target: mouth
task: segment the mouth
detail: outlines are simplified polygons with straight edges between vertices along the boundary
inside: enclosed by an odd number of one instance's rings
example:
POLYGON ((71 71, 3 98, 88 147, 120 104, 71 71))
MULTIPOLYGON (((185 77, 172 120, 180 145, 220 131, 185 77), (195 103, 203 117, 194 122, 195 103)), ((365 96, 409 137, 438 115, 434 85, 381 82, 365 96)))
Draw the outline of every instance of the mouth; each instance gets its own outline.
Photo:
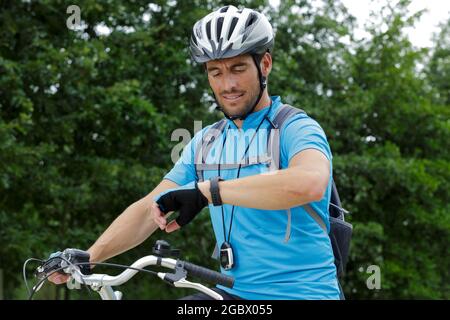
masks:
POLYGON ((240 93, 242 94, 230 94, 222 95, 223 99, 230 102, 235 102, 237 101, 244 96, 245 93, 240 93))

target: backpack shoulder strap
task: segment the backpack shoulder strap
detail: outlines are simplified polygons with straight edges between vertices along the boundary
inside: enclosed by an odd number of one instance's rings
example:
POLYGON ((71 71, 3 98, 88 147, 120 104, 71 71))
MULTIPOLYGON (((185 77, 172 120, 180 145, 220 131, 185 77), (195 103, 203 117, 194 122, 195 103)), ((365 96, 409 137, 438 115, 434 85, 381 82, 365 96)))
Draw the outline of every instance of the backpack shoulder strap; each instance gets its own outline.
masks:
POLYGON ((196 147, 194 158, 195 168, 197 176, 198 181, 200 182, 204 180, 203 171, 202 167, 208 154, 212 147, 213 143, 222 133, 225 128, 227 123, 227 119, 222 119, 211 126, 204 134, 201 140, 196 147))
POLYGON ((280 155, 280 131, 282 127, 289 118, 297 114, 307 113, 301 109, 296 108, 287 104, 280 105, 280 107, 272 121, 270 121, 273 128, 271 128, 267 143, 267 151, 269 158, 271 158, 270 170, 277 170, 281 168, 280 155))
POLYGON ((315 220, 319 225, 323 231, 327 234, 327 228, 322 218, 313 208, 310 204, 304 204, 303 207, 313 220, 315 220))
POLYGON ((287 104, 283 104, 272 121, 272 123, 275 127, 275 129, 280 129, 287 119, 296 114, 306 113, 304 110, 297 108, 287 104))
MULTIPOLYGON (((291 117, 297 114, 306 113, 305 111, 286 104, 283 104, 280 108, 273 121, 272 120, 274 128, 279 130, 271 130, 270 137, 269 135, 268 150, 269 150, 273 160, 275 169, 280 169, 281 164, 279 160, 280 154, 280 130, 285 122, 291 117)), ((313 208, 310 204, 306 204, 302 206, 314 221, 315 220, 324 232, 327 233, 327 228, 325 223, 321 217, 313 208)), ((333 184, 332 193, 336 190, 333 179, 333 184)))

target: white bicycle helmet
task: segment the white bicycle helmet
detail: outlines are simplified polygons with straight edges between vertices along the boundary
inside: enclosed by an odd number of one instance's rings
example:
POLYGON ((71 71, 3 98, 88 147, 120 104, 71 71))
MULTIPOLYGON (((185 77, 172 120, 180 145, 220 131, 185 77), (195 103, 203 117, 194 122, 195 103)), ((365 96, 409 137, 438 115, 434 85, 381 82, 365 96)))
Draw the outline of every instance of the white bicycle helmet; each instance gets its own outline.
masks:
POLYGON ((211 60, 221 59, 233 57, 244 54, 260 55, 272 50, 274 39, 274 33, 271 25, 268 20, 263 14, 248 8, 239 9, 231 5, 221 8, 209 14, 194 24, 190 42, 190 50, 192 58, 198 63, 204 63, 211 60))

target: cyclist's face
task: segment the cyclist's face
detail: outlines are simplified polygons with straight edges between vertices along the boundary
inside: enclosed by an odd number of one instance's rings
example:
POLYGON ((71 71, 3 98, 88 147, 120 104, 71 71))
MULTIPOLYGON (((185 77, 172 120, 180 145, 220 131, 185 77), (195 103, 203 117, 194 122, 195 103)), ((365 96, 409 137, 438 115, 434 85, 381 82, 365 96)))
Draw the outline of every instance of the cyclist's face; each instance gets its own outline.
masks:
POLYGON ((257 69, 252 57, 249 54, 235 57, 207 62, 207 70, 209 82, 218 102, 228 116, 242 115, 252 107, 258 97, 260 88, 257 69))

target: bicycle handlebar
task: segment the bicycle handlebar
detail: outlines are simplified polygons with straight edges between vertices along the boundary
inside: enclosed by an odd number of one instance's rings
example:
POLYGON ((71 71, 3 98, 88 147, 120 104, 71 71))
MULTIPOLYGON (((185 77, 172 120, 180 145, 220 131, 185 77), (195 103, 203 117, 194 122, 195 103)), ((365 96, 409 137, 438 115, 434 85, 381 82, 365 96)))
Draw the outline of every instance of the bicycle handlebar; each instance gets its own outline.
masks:
POLYGON ((189 275, 193 276, 214 284, 219 284, 227 287, 232 288, 234 284, 234 278, 204 267, 196 265, 192 263, 178 259, 168 258, 169 254, 175 251, 170 249, 170 245, 164 241, 157 241, 154 250, 155 255, 149 255, 139 259, 130 266, 126 266, 106 263, 95 263, 93 264, 110 265, 127 269, 116 276, 112 276, 105 274, 87 274, 81 272, 90 262, 83 262, 71 261, 72 259, 66 250, 58 255, 52 256, 36 269, 37 277, 42 279, 34 289, 33 293, 30 292, 30 300, 33 295, 42 285, 43 281, 53 272, 63 272, 70 275, 72 280, 68 282, 67 286, 71 289, 79 289, 82 285, 89 286, 100 294, 103 299, 121 299, 122 295, 120 291, 113 291, 112 287, 121 285, 131 279, 134 275, 140 271, 148 272, 153 274, 176 287, 181 287, 192 288, 201 291, 215 299, 221 300, 222 296, 210 289, 199 283, 191 282, 185 279, 189 275), (160 266, 174 270, 174 273, 167 273, 157 272, 145 269, 143 269, 148 266, 160 266))
MULTIPOLYGON (((130 266, 132 268, 141 269, 147 267, 147 266, 158 265, 172 269, 179 265, 187 271, 190 275, 195 276, 209 282, 222 285, 227 287, 232 288, 234 284, 234 278, 204 267, 199 266, 192 263, 180 260, 175 260, 171 258, 163 258, 151 255, 149 255, 138 260, 130 266)), ((116 276, 111 276, 103 274, 82 275, 80 272, 69 268, 68 273, 70 273, 75 280, 81 284, 91 285, 94 284, 98 286, 116 286, 121 285, 126 282, 139 272, 138 270, 128 269, 116 276)))
POLYGON ((126 270, 116 276, 112 276, 105 274, 99 274, 85 275, 81 273, 78 266, 74 265, 66 264, 64 271, 72 276, 74 283, 67 286, 71 289, 78 288, 82 285, 89 286, 100 294, 103 299, 113 299, 111 300, 121 299, 122 295, 121 291, 114 291, 111 287, 122 285, 130 279, 137 273, 144 268, 148 266, 160 266, 175 270, 175 273, 164 273, 158 272, 157 276, 176 287, 183 287, 196 289, 216 299, 221 300, 222 296, 210 289, 198 283, 187 281, 185 277, 189 274, 215 284, 220 284, 232 288, 234 283, 234 278, 206 268, 181 260, 177 260, 170 258, 166 258, 150 255, 140 259, 135 262, 126 270))
POLYGON ((188 262, 184 262, 184 268, 194 276, 196 276, 210 282, 228 287, 228 288, 232 288, 234 284, 234 278, 220 273, 194 264, 188 262))

